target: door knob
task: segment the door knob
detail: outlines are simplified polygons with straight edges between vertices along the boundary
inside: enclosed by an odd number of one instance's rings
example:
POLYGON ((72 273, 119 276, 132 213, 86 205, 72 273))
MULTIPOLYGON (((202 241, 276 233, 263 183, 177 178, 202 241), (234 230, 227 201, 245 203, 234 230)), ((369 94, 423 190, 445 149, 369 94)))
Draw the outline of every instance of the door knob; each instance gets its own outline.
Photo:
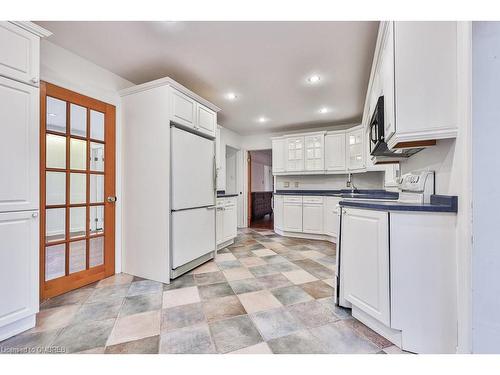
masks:
POLYGON ((115 203, 117 201, 117 197, 115 196, 108 196, 107 198, 107 202, 110 203, 115 203))

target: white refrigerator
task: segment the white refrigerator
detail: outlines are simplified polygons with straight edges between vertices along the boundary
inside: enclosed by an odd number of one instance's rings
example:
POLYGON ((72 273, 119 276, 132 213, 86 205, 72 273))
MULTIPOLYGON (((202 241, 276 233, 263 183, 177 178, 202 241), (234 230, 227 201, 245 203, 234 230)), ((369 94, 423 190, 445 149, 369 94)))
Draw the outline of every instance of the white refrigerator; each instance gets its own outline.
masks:
POLYGON ((216 215, 215 211, 216 187, 215 146, 214 140, 208 139, 176 127, 171 126, 171 234, 171 278, 175 278, 214 257, 216 248, 216 215))

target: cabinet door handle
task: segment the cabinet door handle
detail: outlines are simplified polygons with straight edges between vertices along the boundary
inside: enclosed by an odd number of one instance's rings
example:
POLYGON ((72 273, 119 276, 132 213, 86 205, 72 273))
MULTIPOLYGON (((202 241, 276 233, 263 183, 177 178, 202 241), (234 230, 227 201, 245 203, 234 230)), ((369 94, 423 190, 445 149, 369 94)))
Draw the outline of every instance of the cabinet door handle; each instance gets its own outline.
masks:
POLYGON ((39 217, 38 216, 38 214, 39 213, 36 212, 32 213, 32 217, 35 218, 39 217))
POLYGON ((30 81, 35 84, 37 84, 39 81, 37 77, 32 77, 30 81))

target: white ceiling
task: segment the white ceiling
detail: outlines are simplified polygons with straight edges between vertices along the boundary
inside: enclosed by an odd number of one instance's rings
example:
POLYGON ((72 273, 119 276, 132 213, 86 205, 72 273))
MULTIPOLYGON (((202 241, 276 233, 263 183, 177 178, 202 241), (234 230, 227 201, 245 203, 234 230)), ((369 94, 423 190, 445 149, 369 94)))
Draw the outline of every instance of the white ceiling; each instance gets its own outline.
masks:
POLYGON ((54 33, 49 40, 137 84, 168 76, 220 107, 219 124, 243 134, 251 134, 358 122, 361 118, 379 22, 345 22, 36 22, 54 33), (322 77, 318 85, 307 84, 306 77, 316 73, 322 77), (231 91, 239 97, 233 102, 227 101, 223 95, 231 91), (265 124, 256 122, 261 115, 269 119, 265 124), (318 113, 321 107, 329 108, 329 113, 318 113))

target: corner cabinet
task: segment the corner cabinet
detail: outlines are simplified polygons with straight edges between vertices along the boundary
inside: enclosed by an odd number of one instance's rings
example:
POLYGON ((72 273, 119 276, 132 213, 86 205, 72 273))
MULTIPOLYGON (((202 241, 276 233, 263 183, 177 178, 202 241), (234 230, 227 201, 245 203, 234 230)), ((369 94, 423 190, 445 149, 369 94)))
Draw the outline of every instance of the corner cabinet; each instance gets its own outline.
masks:
POLYGON ((171 121, 181 126, 191 129, 208 136, 212 137, 216 137, 217 120, 217 116, 216 112, 175 88, 171 86, 170 90, 171 102, 171 121))
POLYGON ((387 212, 364 210, 360 209, 342 208, 341 259, 343 270, 343 295, 352 305, 385 325, 390 327, 390 292, 389 285, 390 281, 389 274, 390 267, 389 260, 389 221, 387 212))

